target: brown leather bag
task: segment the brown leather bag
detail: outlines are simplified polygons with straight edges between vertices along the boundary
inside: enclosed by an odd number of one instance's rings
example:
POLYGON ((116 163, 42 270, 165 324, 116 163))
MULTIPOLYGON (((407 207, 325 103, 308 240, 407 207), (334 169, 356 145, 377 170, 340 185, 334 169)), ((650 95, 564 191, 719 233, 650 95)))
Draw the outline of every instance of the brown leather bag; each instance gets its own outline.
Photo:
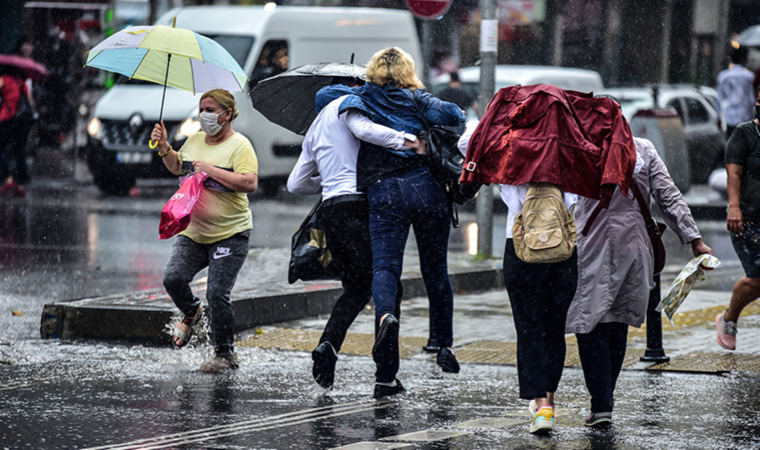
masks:
POLYGON ((634 179, 633 186, 634 195, 639 205, 641 213, 644 219, 646 227, 654 252, 654 275, 660 274, 664 268, 666 260, 666 254, 664 245, 662 241, 662 234, 667 228, 666 224, 655 221, 652 217, 648 206, 634 179))

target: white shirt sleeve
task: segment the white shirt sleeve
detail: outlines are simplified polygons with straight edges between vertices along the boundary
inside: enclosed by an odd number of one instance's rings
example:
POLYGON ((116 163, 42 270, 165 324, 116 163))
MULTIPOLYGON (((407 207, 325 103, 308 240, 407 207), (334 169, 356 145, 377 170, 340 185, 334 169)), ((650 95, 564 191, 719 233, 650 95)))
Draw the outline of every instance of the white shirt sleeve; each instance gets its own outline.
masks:
POLYGON ((301 155, 298 160, 289 176, 287 183, 288 191, 294 194, 308 195, 317 194, 322 191, 321 178, 319 175, 313 176, 318 167, 311 150, 311 140, 307 139, 303 143, 301 155))
POLYGON ((465 156, 467 156, 467 152, 470 140, 474 132, 477 127, 475 126, 468 126, 465 131, 460 137, 458 144, 459 151, 465 156))
POLYGON ((404 148, 403 144, 405 139, 414 142, 417 138, 413 135, 397 131, 393 129, 374 123, 362 113, 356 110, 349 110, 344 117, 345 122, 353 135, 360 140, 382 147, 398 150, 404 148))

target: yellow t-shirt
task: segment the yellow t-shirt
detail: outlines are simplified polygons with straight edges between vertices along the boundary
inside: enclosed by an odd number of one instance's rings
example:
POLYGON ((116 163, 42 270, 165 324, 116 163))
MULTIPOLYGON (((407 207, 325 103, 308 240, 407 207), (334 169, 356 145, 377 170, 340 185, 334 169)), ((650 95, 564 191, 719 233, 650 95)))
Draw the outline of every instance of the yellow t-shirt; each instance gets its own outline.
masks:
MULTIPOLYGON (((183 234, 199 244, 210 244, 230 237, 235 234, 252 228, 252 216, 249 206, 247 194, 232 191, 209 177, 205 182, 201 195, 194 208, 191 222, 183 234)), ((210 146, 205 143, 206 132, 199 132, 190 136, 177 154, 181 165, 180 177, 191 174, 194 169, 191 163, 196 160, 205 161, 219 168, 238 173, 258 173, 258 162, 253 148, 249 140, 240 133, 236 133, 224 142, 215 146, 210 146)))

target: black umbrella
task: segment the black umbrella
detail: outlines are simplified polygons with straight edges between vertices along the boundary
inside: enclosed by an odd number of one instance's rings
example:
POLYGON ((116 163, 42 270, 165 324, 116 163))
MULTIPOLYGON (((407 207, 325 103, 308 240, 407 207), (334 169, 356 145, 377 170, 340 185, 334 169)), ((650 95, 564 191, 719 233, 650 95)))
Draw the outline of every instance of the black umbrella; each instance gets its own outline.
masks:
POLYGON ((342 79, 350 78, 366 80, 365 69, 354 64, 336 63, 315 63, 302 66, 263 80, 257 84, 250 94, 253 106, 257 110, 272 122, 300 135, 305 135, 317 114, 315 103, 315 95, 321 88, 338 82, 342 79))

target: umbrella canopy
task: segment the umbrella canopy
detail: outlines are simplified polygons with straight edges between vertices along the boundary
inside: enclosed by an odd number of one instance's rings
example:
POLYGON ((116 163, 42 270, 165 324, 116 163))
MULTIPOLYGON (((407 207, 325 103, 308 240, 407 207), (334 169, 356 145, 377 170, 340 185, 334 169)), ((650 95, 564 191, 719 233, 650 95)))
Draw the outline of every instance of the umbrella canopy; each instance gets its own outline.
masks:
POLYGON ((12 67, 19 70, 22 74, 24 78, 28 78, 34 80, 40 80, 47 77, 49 74, 48 70, 42 65, 32 59, 18 55, 6 54, 0 54, 0 65, 5 66, 12 67))
POLYGON ((114 34, 89 51, 86 65, 118 73, 128 77, 166 85, 196 93, 218 88, 230 91, 243 91, 247 78, 244 71, 231 55, 220 45, 214 41, 189 30, 160 25, 131 27, 114 34))
POLYGON ((756 25, 748 28, 743 31, 740 34, 737 40, 740 44, 746 46, 751 47, 756 46, 760 46, 760 25, 756 25))
POLYGON ((352 78, 366 80, 365 69, 352 64, 338 63, 315 63, 302 66, 261 81, 256 86, 251 93, 252 106, 260 112, 270 121, 300 135, 305 135, 317 114, 315 103, 315 95, 321 88, 336 83, 336 78, 352 78))

